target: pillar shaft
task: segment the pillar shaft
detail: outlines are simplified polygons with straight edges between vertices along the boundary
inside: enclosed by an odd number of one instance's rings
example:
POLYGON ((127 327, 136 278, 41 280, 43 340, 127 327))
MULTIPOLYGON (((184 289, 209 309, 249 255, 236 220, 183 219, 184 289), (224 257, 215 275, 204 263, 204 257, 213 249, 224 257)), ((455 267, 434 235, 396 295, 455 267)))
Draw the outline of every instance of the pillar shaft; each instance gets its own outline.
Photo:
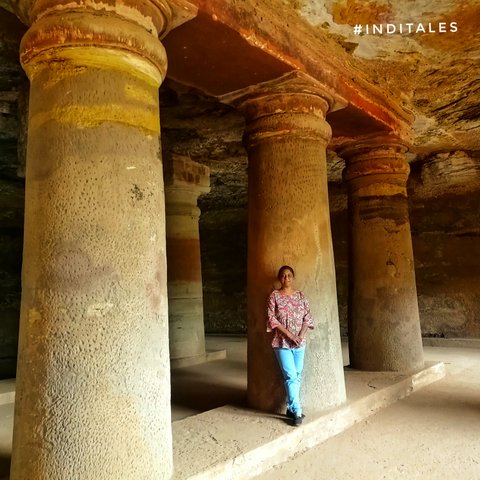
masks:
POLYGON ((281 374, 271 346, 272 335, 266 333, 266 301, 275 284, 277 269, 285 263, 295 268, 297 279, 296 287, 304 291, 309 299, 315 321, 315 329, 308 333, 306 354, 301 396, 305 410, 320 410, 342 403, 345 398, 345 391, 339 329, 334 266, 328 203, 326 165, 326 147, 332 132, 324 117, 332 101, 325 93, 287 82, 279 88, 267 86, 266 92, 262 91, 243 102, 242 106, 247 118, 245 141, 249 159, 248 175, 249 189, 248 258, 248 400, 250 405, 261 410, 280 411, 284 409, 285 394, 281 374))
POLYGON ((75 479, 116 480, 120 478, 170 479, 172 468, 165 231, 163 177, 160 160, 158 87, 166 72, 166 56, 158 37, 165 29, 167 16, 157 2, 143 2, 134 7, 117 2, 98 12, 86 2, 64 5, 59 2, 37 2, 31 16, 34 22, 22 41, 21 59, 31 81, 29 131, 27 154, 25 229, 20 337, 11 480, 54 480, 75 479))
POLYGON ((348 161, 343 175, 348 184, 349 224, 350 232, 349 255, 349 345, 351 366, 362 370, 387 371, 409 371, 423 366, 423 353, 416 291, 412 245, 408 212, 406 185, 409 169, 405 156, 406 149, 402 144, 380 139, 372 145, 358 144, 339 153, 348 161))
POLYGON ((169 338, 171 359, 177 359, 205 355, 205 338, 204 327, 199 224, 200 211, 197 206, 198 195, 209 191, 209 172, 208 168, 185 158, 174 157, 170 162, 169 168, 166 169, 165 185, 167 248, 169 320, 170 332, 169 338))

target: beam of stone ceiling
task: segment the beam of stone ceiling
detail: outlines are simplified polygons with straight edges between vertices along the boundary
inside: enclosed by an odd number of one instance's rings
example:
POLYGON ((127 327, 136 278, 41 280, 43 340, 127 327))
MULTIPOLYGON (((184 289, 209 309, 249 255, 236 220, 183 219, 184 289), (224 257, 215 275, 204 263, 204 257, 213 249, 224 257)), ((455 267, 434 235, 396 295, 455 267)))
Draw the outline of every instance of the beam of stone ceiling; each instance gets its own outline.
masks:
POLYGON ((326 34, 319 35, 288 5, 280 0, 266 0, 262 2, 247 0, 240 3, 222 0, 194 0, 200 10, 197 19, 170 33, 165 40, 170 65, 168 75, 176 81, 200 88, 205 92, 218 96, 230 92, 237 81, 236 89, 278 78, 286 71, 297 70, 305 72, 321 82, 333 88, 349 101, 349 106, 345 114, 339 113, 332 120, 333 131, 342 130, 341 134, 353 135, 356 131, 349 128, 354 118, 359 119, 362 133, 369 131, 390 131, 407 138, 412 117, 409 112, 400 106, 395 98, 387 95, 370 81, 363 72, 350 66, 348 56, 342 47, 326 34), (212 55, 212 51, 217 50, 218 54, 212 55), (199 69, 199 58, 202 63, 199 69), (196 83, 192 80, 196 75, 196 83))

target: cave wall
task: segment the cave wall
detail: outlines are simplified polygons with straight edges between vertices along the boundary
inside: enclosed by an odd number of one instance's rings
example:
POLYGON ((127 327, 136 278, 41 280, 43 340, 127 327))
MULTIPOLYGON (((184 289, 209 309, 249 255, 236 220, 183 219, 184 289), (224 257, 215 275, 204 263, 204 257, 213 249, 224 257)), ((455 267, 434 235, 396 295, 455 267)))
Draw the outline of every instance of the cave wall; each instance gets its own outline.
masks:
POLYGON ((15 376, 20 308, 22 251, 23 247, 24 177, 24 165, 26 138, 25 128, 27 113, 28 81, 19 63, 19 43, 26 29, 14 15, 0 8, 0 379, 15 376))
POLYGON ((480 152, 458 152, 442 153, 417 160, 411 164, 411 173, 409 181, 409 203, 417 285, 417 291, 423 335, 433 337, 453 337, 480 338, 480 152))
POLYGON ((480 223, 480 191, 463 196, 445 195, 433 199, 410 202, 410 212, 417 284, 417 291, 423 335, 435 337, 469 337, 480 338, 480 241, 478 227, 480 223))
POLYGON ((18 165, 17 152, 17 135, 18 125, 16 103, 2 104, 0 101, 0 289, 1 293, 0 298, 0 378, 7 378, 15 376, 20 308, 21 276, 21 269, 23 238, 24 184, 22 179, 17 176, 18 165))

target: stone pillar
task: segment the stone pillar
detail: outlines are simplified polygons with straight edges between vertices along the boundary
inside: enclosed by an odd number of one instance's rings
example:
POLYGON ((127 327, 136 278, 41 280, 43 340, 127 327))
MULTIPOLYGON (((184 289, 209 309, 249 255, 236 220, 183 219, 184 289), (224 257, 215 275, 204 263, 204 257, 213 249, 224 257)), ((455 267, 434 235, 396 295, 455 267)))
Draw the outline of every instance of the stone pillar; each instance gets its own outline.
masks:
POLYGON ((390 138, 378 138, 354 144, 338 152, 347 161, 343 176, 348 185, 349 225, 350 232, 349 253, 349 346, 351 366, 362 370, 383 371, 410 371, 423 367, 423 354, 416 288, 412 245, 409 220, 406 185, 410 167, 405 158, 406 147, 400 141, 390 138))
POLYGON ((223 99, 241 108, 247 118, 244 141, 248 154, 249 221, 248 226, 248 403, 255 408, 271 411, 284 411, 285 394, 281 374, 271 347, 271 334, 266 334, 266 301, 276 283, 276 275, 280 265, 289 264, 296 270, 296 288, 303 290, 310 301, 316 328, 308 333, 302 396, 304 410, 319 411, 342 403, 345 399, 345 390, 339 328, 334 265, 329 214, 326 167, 326 146, 331 136, 331 128, 325 120, 326 111, 339 104, 335 94, 306 75, 297 72, 285 76, 278 80, 261 84, 257 88, 235 93, 223 99))
POLYGON ((167 479, 172 475, 172 461, 164 202, 162 166, 160 161, 158 88, 166 72, 166 54, 158 38, 166 30, 173 13, 167 2, 103 3, 76 1, 67 4, 47 0, 35 2, 30 14, 31 26, 22 41, 21 60, 31 82, 27 158, 23 284, 11 480, 56 480, 75 479, 116 480, 120 478, 167 479))
POLYGON ((196 206, 199 195, 210 191, 209 168, 184 157, 175 157, 165 164, 165 185, 168 285, 169 327, 170 356, 172 360, 189 358, 193 362, 195 357, 205 360, 205 339, 203 313, 203 304, 199 228, 200 209, 196 206))

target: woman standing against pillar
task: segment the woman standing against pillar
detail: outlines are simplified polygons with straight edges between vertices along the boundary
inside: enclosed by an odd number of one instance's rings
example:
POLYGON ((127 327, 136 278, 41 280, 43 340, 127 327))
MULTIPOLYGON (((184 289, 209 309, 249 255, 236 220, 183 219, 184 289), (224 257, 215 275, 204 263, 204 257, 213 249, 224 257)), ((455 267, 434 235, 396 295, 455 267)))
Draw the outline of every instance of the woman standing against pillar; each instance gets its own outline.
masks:
POLYGON ((267 332, 274 332, 272 346, 282 371, 287 398, 287 417, 291 418, 293 426, 299 426, 302 422, 303 415, 300 400, 300 388, 304 359, 306 341, 305 336, 308 329, 313 329, 313 321, 310 311, 309 303, 304 293, 293 288, 294 272, 292 267, 285 265, 279 268, 277 278, 281 284, 281 288, 272 292, 268 300, 268 310, 267 332))

